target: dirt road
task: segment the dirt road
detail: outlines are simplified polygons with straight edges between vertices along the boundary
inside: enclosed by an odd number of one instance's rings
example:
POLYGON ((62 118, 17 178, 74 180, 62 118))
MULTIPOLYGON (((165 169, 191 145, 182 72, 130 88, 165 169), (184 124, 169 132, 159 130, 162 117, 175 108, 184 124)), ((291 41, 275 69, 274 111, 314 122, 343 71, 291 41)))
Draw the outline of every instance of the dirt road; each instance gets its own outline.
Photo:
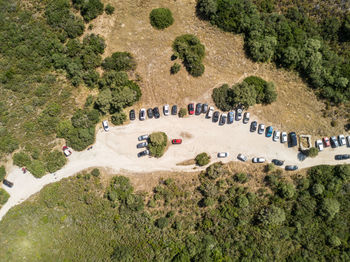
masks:
POLYGON ((219 160, 216 156, 218 152, 229 152, 229 157, 221 160, 225 162, 237 160, 237 154, 242 153, 249 158, 256 157, 264 157, 268 162, 274 158, 285 160, 286 165, 295 164, 302 168, 323 164, 329 164, 350 163, 350 160, 342 161, 334 160, 334 154, 350 153, 350 148, 345 146, 335 149, 327 148, 315 158, 308 158, 303 161, 298 160, 298 153, 296 148, 288 148, 286 144, 282 144, 264 136, 249 132, 249 125, 238 122, 228 125, 220 126, 201 116, 192 116, 182 119, 175 116, 163 116, 159 119, 152 119, 141 122, 137 120, 127 125, 118 127, 112 127, 108 133, 100 129, 97 134, 96 142, 90 151, 75 152, 69 157, 67 165, 62 169, 54 174, 49 174, 38 180, 28 173, 23 174, 19 167, 14 167, 7 178, 15 183, 13 188, 4 188, 11 194, 10 198, 0 211, 0 220, 11 207, 25 200, 30 196, 40 191, 43 186, 73 175, 80 171, 89 167, 107 167, 112 169, 116 174, 125 170, 135 172, 148 172, 165 170, 170 171, 193 171, 194 166, 176 166, 177 163, 194 158, 198 153, 205 152, 211 155, 212 163, 219 160), (184 142, 180 145, 171 145, 162 158, 158 159, 146 157, 137 158, 137 153, 142 150, 136 148, 138 136, 150 133, 154 131, 163 131, 168 135, 169 139, 182 138, 184 142))

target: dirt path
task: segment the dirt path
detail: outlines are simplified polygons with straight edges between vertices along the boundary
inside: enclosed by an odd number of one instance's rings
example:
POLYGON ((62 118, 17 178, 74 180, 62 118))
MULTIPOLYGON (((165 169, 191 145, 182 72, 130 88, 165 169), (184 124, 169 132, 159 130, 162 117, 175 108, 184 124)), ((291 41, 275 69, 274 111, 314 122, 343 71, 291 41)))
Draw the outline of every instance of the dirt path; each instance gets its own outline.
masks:
POLYGON ((10 198, 0 211, 0 220, 9 209, 41 190, 44 185, 58 181, 63 178, 71 176, 89 167, 103 167, 110 168, 116 174, 125 170, 133 172, 178 171, 184 171, 189 172, 194 170, 194 166, 176 166, 177 163, 193 158, 199 153, 206 152, 211 155, 212 162, 220 160, 216 156, 218 152, 229 152, 229 157, 221 160, 225 162, 236 161, 237 154, 242 153, 249 158, 256 157, 264 157, 269 161, 274 158, 285 160, 285 164, 295 164, 302 168, 323 164, 329 164, 350 163, 350 160, 344 161, 334 161, 334 154, 350 153, 350 149, 344 146, 336 149, 327 148, 314 159, 308 158, 302 162, 298 160, 296 148, 289 148, 285 145, 258 134, 249 132, 249 125, 241 122, 235 122, 229 125, 219 126, 202 116, 192 116, 183 119, 173 116, 162 117, 156 120, 152 119, 141 122, 137 120, 127 125, 119 127, 112 127, 109 132, 104 132, 101 128, 97 134, 96 142, 91 151, 74 152, 69 158, 68 164, 62 169, 54 174, 49 174, 39 179, 34 178, 30 173, 24 174, 15 166, 7 178, 15 183, 13 188, 4 188, 11 194, 10 198), (135 148, 138 142, 137 137, 144 134, 148 134, 154 131, 165 131, 170 139, 183 137, 182 145, 171 145, 163 157, 159 159, 146 157, 138 158, 137 153, 142 150, 135 148))

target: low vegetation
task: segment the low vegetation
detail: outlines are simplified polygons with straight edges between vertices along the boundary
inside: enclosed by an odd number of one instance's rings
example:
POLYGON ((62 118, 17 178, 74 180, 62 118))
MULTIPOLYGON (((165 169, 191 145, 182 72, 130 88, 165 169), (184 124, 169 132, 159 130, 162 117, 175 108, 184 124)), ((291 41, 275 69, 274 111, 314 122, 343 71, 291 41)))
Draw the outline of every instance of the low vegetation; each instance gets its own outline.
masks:
POLYGON ((171 9, 165 8, 158 8, 152 10, 149 17, 150 18, 150 22, 153 27, 161 30, 166 28, 172 25, 174 21, 174 19, 170 10, 171 9))
POLYGON ((243 82, 235 84, 230 88, 227 84, 224 84, 220 87, 213 89, 212 97, 215 104, 218 108, 224 111, 228 111, 238 107, 246 108, 246 109, 258 103, 269 104, 277 100, 277 94, 273 82, 267 82, 259 77, 253 76, 249 77, 245 78, 243 82))
POLYGON ((175 74, 179 72, 181 68, 181 65, 177 63, 175 63, 171 66, 170 70, 171 74, 175 74))
POLYGON ((201 76, 204 72, 205 68, 202 61, 205 56, 205 47, 196 36, 190 34, 186 34, 180 36, 175 39, 172 46, 175 56, 183 60, 183 64, 190 75, 197 77, 201 76))
POLYGON ((0 188, 0 208, 6 203, 10 196, 3 188, 0 188))
POLYGON ((179 113, 179 117, 182 118, 186 116, 187 114, 187 109, 185 108, 180 108, 179 113))
POLYGON ((150 155, 158 158, 162 156, 164 153, 168 142, 168 138, 166 134, 163 132, 155 132, 151 134, 150 135, 148 141, 148 148, 150 152, 150 155))
POLYGON ((305 151, 304 153, 306 156, 314 158, 315 157, 318 155, 319 151, 317 148, 313 147, 311 147, 311 148, 305 151))
POLYGON ((6 170, 4 166, 0 166, 0 184, 2 182, 6 175, 6 170))
POLYGON ((196 165, 200 166, 204 166, 208 164, 209 164, 210 160, 210 156, 206 153, 204 152, 202 153, 197 155, 195 158, 196 165))
POLYGON ((307 260, 314 261, 341 260, 349 256, 347 245, 349 234, 346 226, 350 221, 349 200, 350 166, 346 165, 313 167, 307 171, 307 176, 298 175, 291 179, 285 179, 280 170, 274 170, 265 175, 264 181, 256 191, 245 186, 251 176, 244 173, 237 173, 221 163, 214 163, 193 180, 194 184, 171 179, 161 180, 150 193, 135 192, 128 178, 116 175, 105 189, 99 178, 90 173, 83 173, 76 176, 45 187, 34 200, 25 202, 11 209, 0 223, 0 261, 10 261, 27 259, 84 261, 88 260, 109 261, 151 260, 160 261, 184 261, 223 260, 234 257, 239 260, 266 260, 287 261, 307 260))
POLYGON ((112 5, 108 4, 107 4, 105 8, 105 11, 107 15, 112 15, 114 13, 115 9, 112 5))

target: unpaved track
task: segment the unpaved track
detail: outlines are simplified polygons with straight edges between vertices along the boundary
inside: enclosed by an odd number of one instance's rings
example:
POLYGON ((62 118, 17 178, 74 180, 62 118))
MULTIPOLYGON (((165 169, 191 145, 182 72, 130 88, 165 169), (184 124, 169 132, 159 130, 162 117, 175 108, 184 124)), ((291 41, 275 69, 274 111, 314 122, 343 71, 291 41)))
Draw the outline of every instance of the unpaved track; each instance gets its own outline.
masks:
POLYGON ((192 116, 182 119, 175 116, 169 116, 148 120, 142 122, 137 120, 127 125, 118 127, 112 127, 109 132, 104 132, 101 128, 97 134, 96 141, 91 151, 75 152, 69 157, 67 165, 62 169, 54 174, 49 174, 38 180, 28 173, 24 174, 15 166, 7 178, 15 183, 13 188, 4 187, 11 195, 8 201, 0 211, 0 220, 9 209, 41 190, 42 187, 50 183, 58 181, 63 178, 71 176, 88 167, 104 167, 111 168, 116 174, 125 170, 135 172, 172 171, 193 171, 194 166, 176 166, 177 163, 193 158, 199 153, 206 152, 210 154, 213 162, 219 159, 215 156, 219 152, 229 152, 229 158, 219 160, 225 162, 236 160, 237 154, 242 153, 249 157, 264 157, 269 161, 274 158, 285 160, 285 164, 295 164, 302 168, 323 164, 329 164, 350 163, 350 160, 344 161, 334 161, 334 154, 350 153, 350 148, 345 146, 335 149, 327 148, 315 158, 308 158, 302 162, 298 160, 296 148, 288 148, 286 144, 282 144, 264 136, 249 132, 250 123, 235 122, 229 125, 219 126, 202 116, 192 116), (146 157, 138 158, 137 153, 142 150, 135 148, 138 142, 137 137, 144 134, 149 134, 154 131, 165 131, 169 139, 181 138, 181 134, 185 134, 182 145, 171 145, 163 157, 159 159, 146 157))

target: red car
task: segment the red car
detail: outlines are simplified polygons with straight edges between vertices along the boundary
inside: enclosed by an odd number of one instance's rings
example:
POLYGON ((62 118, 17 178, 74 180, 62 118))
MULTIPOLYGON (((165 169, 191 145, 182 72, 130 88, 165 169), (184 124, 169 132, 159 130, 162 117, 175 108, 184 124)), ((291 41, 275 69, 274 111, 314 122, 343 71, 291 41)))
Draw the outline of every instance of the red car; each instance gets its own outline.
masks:
POLYGON ((190 103, 188 106, 188 109, 189 115, 193 115, 194 113, 194 103, 190 103))
POLYGON ((325 147, 329 147, 330 145, 330 141, 328 137, 324 137, 323 140, 324 145, 325 147))
POLYGON ((173 139, 172 142, 172 144, 181 144, 182 143, 182 139, 173 139))
POLYGON ((62 150, 63 150, 64 155, 67 157, 71 155, 72 153, 70 149, 66 146, 63 146, 62 150))

